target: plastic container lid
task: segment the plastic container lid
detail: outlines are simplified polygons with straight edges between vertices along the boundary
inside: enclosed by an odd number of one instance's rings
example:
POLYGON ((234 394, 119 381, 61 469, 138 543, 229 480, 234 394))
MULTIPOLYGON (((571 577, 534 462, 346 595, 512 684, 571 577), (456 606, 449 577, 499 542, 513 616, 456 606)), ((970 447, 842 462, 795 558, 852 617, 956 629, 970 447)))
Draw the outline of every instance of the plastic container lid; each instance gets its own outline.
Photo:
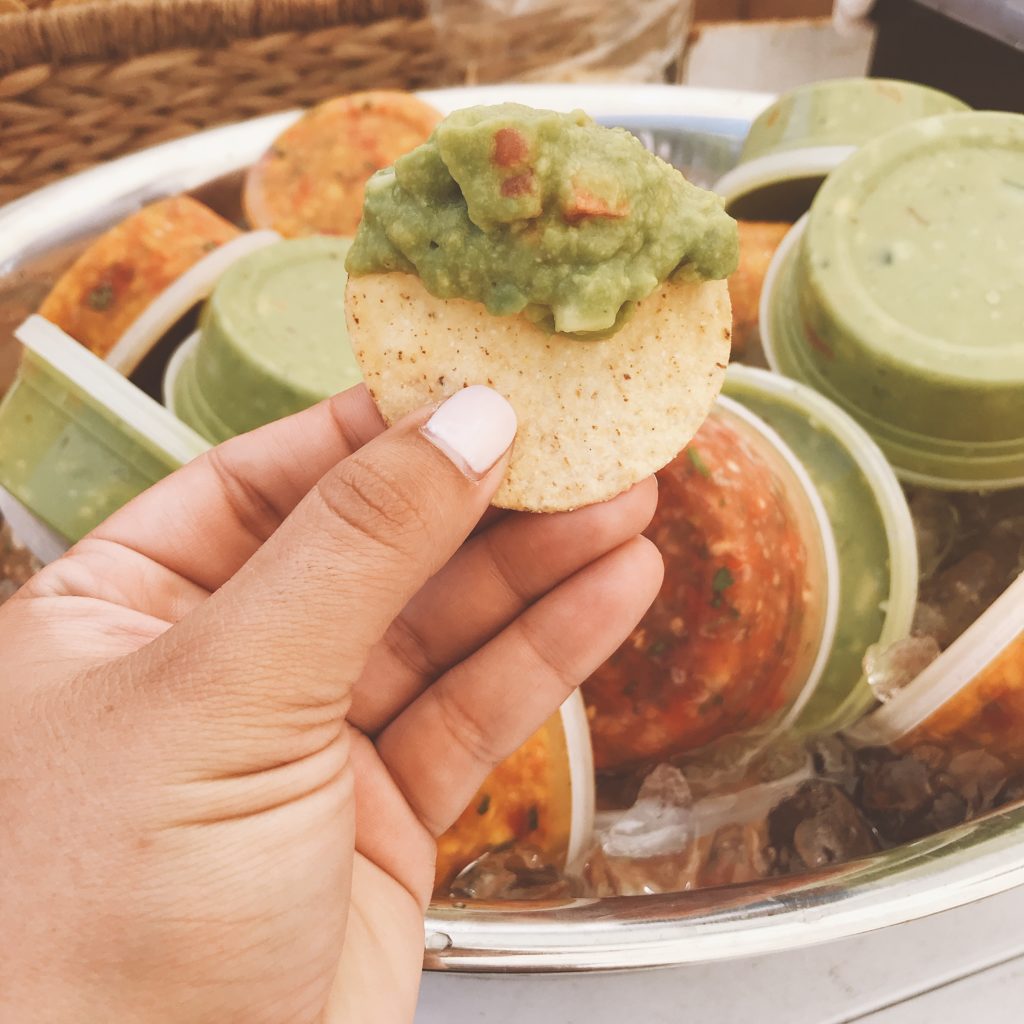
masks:
POLYGON ((193 265, 156 297, 119 338, 104 360, 126 375, 132 373, 156 342, 183 316, 197 304, 208 297, 222 274, 241 257, 280 240, 281 236, 269 229, 242 234, 212 251, 193 265))
POLYGON ((175 407, 175 391, 178 380, 185 364, 193 355, 199 340, 199 332, 195 331, 186 338, 172 353, 166 364, 162 381, 161 395, 164 406, 177 416, 181 418, 175 407))
POLYGON ((829 177, 806 220, 783 241, 768 273, 762 296, 761 335, 772 368, 810 384, 838 403, 870 432, 904 480, 945 489, 993 489, 1024 484, 1024 289, 1020 285, 1024 253, 1024 115, 963 112, 917 122, 868 143, 829 177))
POLYGON ((438 895, 446 895, 450 880, 478 858, 502 843, 517 839, 536 847, 561 869, 577 865, 588 850, 593 831, 595 811, 594 771, 587 717, 581 696, 577 690, 533 737, 489 776, 459 819, 439 840, 435 887, 438 895))
POLYGON ((860 745, 907 745, 924 740, 942 741, 964 736, 996 755, 1012 755, 1016 761, 1024 760, 1024 573, 1009 586, 995 603, 934 661, 881 708, 847 731, 847 736, 860 745))
POLYGON ((895 127, 942 113, 968 110, 966 105, 948 94, 914 83, 885 79, 851 78, 812 83, 786 93, 759 115, 750 128, 736 168, 719 180, 715 190, 725 197, 727 210, 736 218, 764 220, 795 220, 807 210, 818 187, 827 175, 861 145, 895 127))
POLYGON ((195 380, 195 355, 201 335, 197 330, 178 346, 167 363, 162 384, 162 395, 165 406, 177 417, 190 425, 212 444, 218 444, 235 436, 237 432, 222 421, 207 404, 195 380))
POLYGON ((26 348, 17 378, 0 405, 0 483, 42 522, 74 542, 131 498, 209 447, 205 441, 107 364, 41 316, 31 316, 14 333, 26 348))
POLYGON ((212 440, 224 440, 220 424, 233 436, 300 410, 360 382, 362 377, 348 342, 344 311, 345 272, 344 260, 351 241, 333 237, 319 236, 283 241, 240 259, 221 277, 202 315, 199 344, 179 369, 174 389, 174 406, 185 420, 212 440))
POLYGON ((856 719, 874 703, 874 695, 862 673, 861 660, 869 644, 888 644, 909 634, 917 599, 918 565, 914 528, 907 502, 892 469, 870 437, 852 419, 830 401, 795 381, 755 368, 732 363, 726 376, 725 393, 744 405, 775 429, 804 466, 825 506, 837 544, 839 561, 839 612, 834 642, 820 681, 795 725, 801 732, 818 733, 839 728, 856 719))

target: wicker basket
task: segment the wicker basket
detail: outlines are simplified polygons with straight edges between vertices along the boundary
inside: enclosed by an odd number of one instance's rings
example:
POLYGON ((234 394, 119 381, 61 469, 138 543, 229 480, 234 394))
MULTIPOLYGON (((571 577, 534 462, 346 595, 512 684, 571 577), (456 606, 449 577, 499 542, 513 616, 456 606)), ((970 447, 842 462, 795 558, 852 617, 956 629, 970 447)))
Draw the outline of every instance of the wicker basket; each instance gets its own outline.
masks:
MULTIPOLYGON (((481 73, 468 62, 453 61, 446 22, 431 18, 422 0, 27 0, 35 9, 6 13, 26 0, 0 0, 0 205, 52 179, 136 149, 214 125, 315 102, 351 90, 373 87, 411 88, 452 84, 481 73)), ((637 39, 624 39, 618 51, 587 37, 591 27, 603 21, 609 0, 551 0, 544 32, 536 32, 536 13, 517 32, 530 45, 491 68, 490 80, 538 77, 576 53, 599 52, 599 62, 590 64, 589 72, 607 75, 636 59, 637 39)), ((666 15, 646 26, 647 40, 681 48, 690 0, 642 0, 662 4, 666 15)), ((645 77, 665 77, 665 66, 645 77)), ((572 65, 587 72, 586 60, 572 65)))

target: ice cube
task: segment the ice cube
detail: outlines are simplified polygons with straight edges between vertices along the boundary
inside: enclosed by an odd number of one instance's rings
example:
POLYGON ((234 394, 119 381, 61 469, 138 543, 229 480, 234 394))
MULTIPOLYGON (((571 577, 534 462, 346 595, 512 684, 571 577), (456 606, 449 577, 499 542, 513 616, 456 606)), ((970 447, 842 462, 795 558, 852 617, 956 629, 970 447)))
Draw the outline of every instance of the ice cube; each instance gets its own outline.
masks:
POLYGON ((526 843, 494 849, 484 854, 461 871, 449 887, 450 896, 459 899, 488 900, 511 899, 549 899, 575 895, 572 880, 562 874, 558 867, 550 863, 542 852, 526 843))
POLYGON ((994 801, 994 807, 1000 807, 1010 804, 1016 804, 1024 802, 1024 775, 1018 775, 1008 780, 1001 788, 994 801))
POLYGON ((672 765, 663 764, 656 767, 644 781, 633 806, 626 811, 600 815, 598 826, 598 838, 604 853, 611 858, 646 858, 682 852, 693 840, 692 795, 687 779, 680 770, 672 765))
POLYGON ((887 646, 876 644, 870 646, 865 654, 863 666, 867 680, 878 700, 885 702, 891 699, 897 692, 908 684, 941 653, 939 645, 934 636, 911 636, 897 641, 887 646))
POLYGON ((857 780, 857 767, 854 749, 840 736, 834 735, 816 738, 808 744, 808 751, 812 759, 813 770, 818 777, 840 786, 848 792, 852 792, 857 780))
POLYGON ((769 877, 775 869, 775 860, 767 838, 767 820, 761 820, 743 825, 735 824, 722 827, 702 843, 702 864, 697 883, 703 887, 749 882, 769 877))
POLYGON ((954 789, 966 802, 972 815, 991 809, 1005 782, 1007 774, 1006 765, 997 757, 982 748, 960 752, 950 760, 946 772, 954 789))
POLYGON ((896 812, 906 816, 920 811, 928 805, 935 794, 928 766, 910 755, 885 760, 866 769, 862 779, 861 802, 863 807, 869 811, 896 812))
POLYGON ((598 845, 587 859, 583 874, 584 884, 589 895, 600 896, 622 895, 627 896, 685 891, 696 887, 700 867, 699 850, 695 843, 680 852, 637 859, 628 857, 608 857, 598 845))
POLYGON ((944 620, 943 626, 933 634, 942 649, 954 641, 995 599, 1005 587, 1007 581, 1005 571, 1000 565, 1000 558, 994 553, 981 547, 975 548, 939 573, 921 591, 921 599, 941 612, 944 620))
POLYGON ((957 781, 946 768, 935 765, 939 759, 931 745, 904 753, 877 748, 857 752, 862 774, 859 792, 859 803, 863 813, 887 842, 896 843, 911 841, 963 822, 970 816, 970 806, 958 788, 957 781), (915 756, 918 749, 925 754, 924 760, 915 756))

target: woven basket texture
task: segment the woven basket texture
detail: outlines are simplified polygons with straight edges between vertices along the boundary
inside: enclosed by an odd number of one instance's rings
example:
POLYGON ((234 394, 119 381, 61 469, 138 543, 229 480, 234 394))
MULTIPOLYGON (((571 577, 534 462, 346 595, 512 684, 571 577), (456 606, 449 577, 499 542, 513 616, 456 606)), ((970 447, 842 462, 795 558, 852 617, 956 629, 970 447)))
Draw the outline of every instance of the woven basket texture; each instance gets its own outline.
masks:
MULTIPOLYGON (((678 53, 691 0, 610 0, 547 0, 502 25, 502 46, 488 50, 486 62, 474 58, 482 38, 469 21, 433 17, 419 0, 0 0, 0 204, 58 177, 132 151, 204 128, 306 104, 364 88, 416 88, 465 82, 541 78, 552 68, 571 69, 560 77, 579 77, 637 66, 638 55, 646 58, 643 77, 663 78, 671 56, 657 64, 661 52, 678 53), (645 21, 632 15, 638 8, 654 12, 645 21)), ((479 25, 485 37, 493 37, 492 25, 479 25)))
POLYGON ((413 0, 95 0, 91 2, 0 16, 0 204, 56 178, 116 156, 207 127, 311 103, 358 88, 411 87, 439 84, 439 46, 433 24, 413 0))

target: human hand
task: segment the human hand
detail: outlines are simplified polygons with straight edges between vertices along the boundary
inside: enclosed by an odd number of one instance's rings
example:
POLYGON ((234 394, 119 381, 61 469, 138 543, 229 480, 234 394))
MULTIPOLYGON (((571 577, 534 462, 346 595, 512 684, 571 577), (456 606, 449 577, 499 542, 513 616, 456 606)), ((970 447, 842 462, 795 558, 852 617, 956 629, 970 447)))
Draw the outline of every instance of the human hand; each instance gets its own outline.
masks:
POLYGON ((283 1024, 410 1020, 415 1005, 436 837, 455 819, 493 765, 517 748, 630 632, 661 585, 661 558, 642 536, 657 499, 652 479, 605 504, 554 516, 493 515, 476 529, 500 480, 515 424, 510 406, 486 388, 462 391, 430 418, 426 409, 387 431, 362 387, 215 449, 138 498, 34 579, 0 609, 0 716, 6 736, 0 752, 0 1021, 283 1024))

